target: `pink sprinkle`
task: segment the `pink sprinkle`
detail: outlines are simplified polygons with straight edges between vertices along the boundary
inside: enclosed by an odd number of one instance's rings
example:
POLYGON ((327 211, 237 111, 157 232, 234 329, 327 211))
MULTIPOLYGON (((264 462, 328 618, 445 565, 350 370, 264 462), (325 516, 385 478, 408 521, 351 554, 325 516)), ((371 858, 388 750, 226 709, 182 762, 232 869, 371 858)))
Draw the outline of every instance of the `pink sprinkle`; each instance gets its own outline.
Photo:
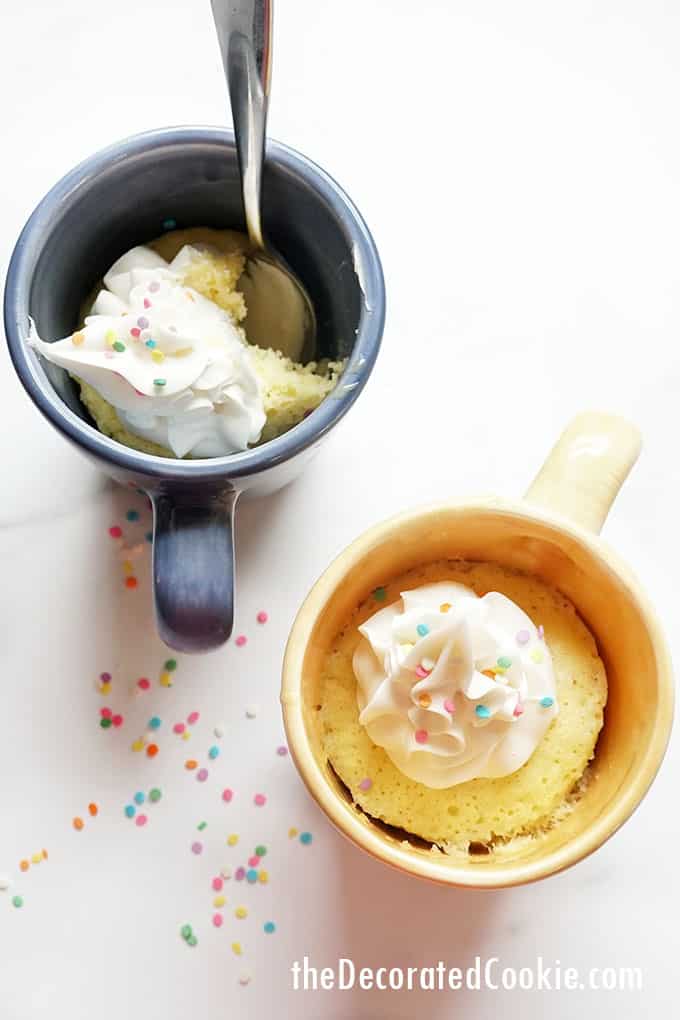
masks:
POLYGON ((122 537, 122 529, 118 526, 113 526, 109 528, 109 534, 112 538, 117 539, 122 537))
POLYGON ((516 640, 517 644, 522 645, 527 644, 530 640, 530 634, 528 630, 524 629, 519 631, 516 635, 516 640))
POLYGON ((146 825, 148 820, 146 815, 142 814, 138 814, 135 820, 135 824, 139 827, 142 827, 146 825))
POLYGON ((149 290, 150 292, 155 293, 160 289, 160 283, 156 281, 152 281, 149 285, 149 290))
POLYGON ((197 781, 201 782, 205 782, 207 779, 209 774, 207 768, 200 768, 197 773, 197 781))
POLYGON ((236 869, 234 876, 237 881, 243 880, 245 876, 245 868, 241 866, 236 869))
POLYGON ((110 673, 108 672, 102 672, 100 675, 100 679, 102 683, 107 683, 111 681, 112 677, 110 673))
POLYGON ((100 709, 100 714, 102 718, 107 719, 112 719, 112 712, 110 708, 105 707, 100 709))
POLYGON ((212 889, 218 892, 222 890, 223 886, 223 879, 218 876, 212 879, 212 889))
POLYGON ((192 853, 198 855, 202 853, 203 849, 203 844, 199 841, 195 841, 197 842, 192 843, 191 848, 192 853))
POLYGON ((231 801, 233 797, 233 792, 230 788, 225 788, 222 794, 222 800, 227 803, 231 801))
POLYGON ((152 305, 152 303, 148 298, 144 298, 144 303, 143 301, 144 307, 145 309, 149 309, 152 305))
POLYGON ((134 327, 130 329, 130 334, 137 340, 140 336, 141 330, 137 327, 134 327))
POLYGON ((446 699, 444 702, 444 707, 446 711, 450 714, 455 714, 455 705, 452 699, 446 699))
POLYGON ((263 806, 266 802, 266 795, 259 793, 254 796, 254 802, 256 806, 263 806))
POLYGON ((222 926, 223 922, 223 916, 219 913, 214 913, 212 920, 213 925, 218 928, 222 926))
POLYGON ((120 727, 123 723, 123 717, 120 713, 112 716, 112 723, 114 727, 120 727))
POLYGON ((248 860, 249 867, 254 868, 258 867, 260 861, 260 857, 256 855, 252 855, 248 860))
POLYGON ((243 647, 247 642, 247 637, 244 635, 240 635, 235 639, 235 643, 237 647, 243 647))
POLYGON ((144 691, 149 690, 151 685, 149 678, 140 678, 137 683, 138 688, 144 691))
POLYGON ((173 732, 176 734, 182 734, 185 730, 185 724, 180 722, 173 725, 173 732))
POLYGON ((428 731, 421 729, 415 732, 415 739, 419 744, 423 744, 427 743, 428 739, 428 731))
POLYGON ((368 790, 372 787, 373 783, 373 779, 367 777, 362 779, 359 784, 359 788, 364 791, 368 790))
POLYGON ((516 717, 520 717, 524 712, 524 708, 521 704, 517 704, 512 714, 516 717))
POLYGON ((277 752, 276 753, 280 756, 286 756, 288 753, 288 748, 284 745, 282 745, 277 748, 277 752))
POLYGON ((430 675, 430 671, 425 669, 422 665, 418 665, 415 669, 415 672, 418 677, 422 679, 430 675))
POLYGON ((268 615, 266 611, 259 611, 256 616, 257 622, 261 624, 265 624, 268 620, 268 615))
POLYGON ((187 716, 187 722, 191 725, 197 723, 200 717, 199 712, 193 711, 187 716))

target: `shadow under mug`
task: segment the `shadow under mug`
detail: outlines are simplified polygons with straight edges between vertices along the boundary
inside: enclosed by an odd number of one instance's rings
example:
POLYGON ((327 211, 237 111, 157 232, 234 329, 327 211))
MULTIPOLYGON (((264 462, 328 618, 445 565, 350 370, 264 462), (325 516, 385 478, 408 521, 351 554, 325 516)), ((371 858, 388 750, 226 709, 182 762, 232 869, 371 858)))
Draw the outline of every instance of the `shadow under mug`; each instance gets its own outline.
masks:
POLYGON ((375 858, 411 874, 457 887, 498 888, 529 882, 559 872, 594 851, 626 821, 649 788, 664 755, 672 726, 674 692, 670 657, 662 629, 650 603, 630 571, 598 537, 611 504, 638 455, 641 440, 635 427, 611 415, 588 413, 577 417, 563 434, 522 501, 494 499, 439 504, 408 512, 375 526, 355 540, 328 568, 305 599, 294 623, 285 654, 281 697, 290 752, 312 796, 340 831, 375 858), (445 855, 402 831, 377 823, 359 809, 327 760, 318 710, 322 699, 320 687, 325 656, 356 607, 376 589, 414 567, 448 558, 492 562, 533 575, 558 589, 572 602, 594 636, 608 675, 608 702, 587 785, 570 813, 539 839, 514 841, 487 854, 445 855))
POLYGON ((282 487, 301 471, 322 440, 351 407, 370 375, 380 346, 385 319, 385 294, 381 265, 374 242, 360 214, 335 181, 304 156, 280 144, 269 141, 263 184, 263 218, 270 239, 305 284, 318 314, 318 357, 347 358, 346 368, 334 391, 320 406, 289 432, 256 448, 227 457, 189 460, 156 457, 126 447, 99 433, 79 399, 77 386, 63 369, 43 361, 26 343, 31 318, 43 339, 66 337, 78 324, 80 303, 117 257, 130 248, 159 236, 166 229, 199 226, 244 229, 236 151, 232 133, 212 127, 161 128, 121 141, 85 160, 56 184, 35 209, 18 240, 9 266, 5 294, 5 328, 13 364, 30 397, 52 425, 116 480, 149 493, 154 509, 153 578, 156 612, 161 639, 177 650, 190 652, 214 649, 229 638, 233 624, 233 517, 237 496, 246 489, 260 496, 282 487))

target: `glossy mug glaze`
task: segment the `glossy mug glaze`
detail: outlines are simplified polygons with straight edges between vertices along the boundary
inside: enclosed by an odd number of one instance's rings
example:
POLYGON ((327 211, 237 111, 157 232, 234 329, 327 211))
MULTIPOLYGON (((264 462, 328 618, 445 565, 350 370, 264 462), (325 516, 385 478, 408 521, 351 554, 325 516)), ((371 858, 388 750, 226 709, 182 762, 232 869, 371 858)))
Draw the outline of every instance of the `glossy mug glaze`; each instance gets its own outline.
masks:
POLYGON ((347 358, 347 366, 333 393, 297 427, 260 447, 226 457, 190 460, 167 459, 132 450, 99 433, 79 400, 77 386, 62 368, 43 362, 26 343, 31 317, 43 339, 59 339, 77 328, 81 302, 115 259, 134 245, 146 243, 170 227, 210 226, 244 229, 236 151, 232 133, 217 128, 162 128, 127 139, 90 157, 65 176, 39 203, 19 238, 10 263, 5 292, 5 328, 13 364, 30 397, 52 425, 116 480, 149 493, 154 509, 153 581, 159 631, 165 643, 181 651, 204 651, 221 645, 230 635, 233 622, 233 523, 236 500, 243 490, 262 495, 282 487, 301 471, 329 431, 341 420, 365 385, 379 350, 385 315, 385 290, 379 256, 365 222, 347 196, 325 172, 302 155, 273 141, 268 144, 263 186, 263 215, 269 238, 305 284, 316 308, 320 357, 347 358))
POLYGON ((563 434, 522 501, 512 502, 493 498, 461 503, 443 503, 402 514, 368 530, 339 555, 311 590, 294 622, 285 655, 281 698, 290 752, 310 792, 337 828, 372 856, 403 871, 449 885, 491 888, 526 883, 560 871, 597 849, 630 816, 650 786, 663 757, 670 734, 673 711, 673 679, 667 645, 655 612, 632 573, 598 537, 609 508, 639 453, 641 439, 635 427, 614 416, 590 413, 577 417, 563 434), (447 558, 488 561, 525 571, 558 588, 573 603, 595 637, 607 672, 609 691, 604 723, 591 767, 591 779, 573 811, 543 838, 523 842, 499 855, 446 856, 374 822, 357 808, 325 758, 318 721, 319 681, 324 656, 356 607, 376 588, 415 566, 447 558))

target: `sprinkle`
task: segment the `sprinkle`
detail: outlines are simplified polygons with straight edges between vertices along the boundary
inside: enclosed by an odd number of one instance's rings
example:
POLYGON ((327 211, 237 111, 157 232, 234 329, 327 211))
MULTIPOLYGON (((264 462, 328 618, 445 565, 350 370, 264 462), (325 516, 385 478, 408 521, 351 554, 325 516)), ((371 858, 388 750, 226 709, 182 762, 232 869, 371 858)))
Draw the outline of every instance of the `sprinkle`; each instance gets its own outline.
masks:
POLYGON ((213 906, 216 908, 220 908, 224 906, 226 902, 226 897, 223 895, 216 895, 213 900, 213 906))
POLYGON ((129 522, 133 522, 138 521, 140 516, 139 512, 135 509, 129 509, 126 513, 126 518, 129 522))
POLYGON ((44 860, 47 860, 48 858, 48 854, 47 850, 43 848, 42 851, 42 855, 44 860))
POLYGON ((155 730, 159 729, 162 723, 161 719, 157 716, 153 716, 149 721, 148 725, 149 729, 155 730))
POLYGON ((417 743, 422 744, 427 743, 428 739, 428 731, 423 729, 415 730, 415 739, 417 743))
POLYGON ((419 636, 424 637, 429 633, 429 627, 423 623, 417 625, 416 630, 419 636))
POLYGON ((221 739, 224 735, 225 729, 223 724, 218 724, 220 725, 215 726, 214 731, 213 731, 216 738, 221 739))
POLYGON ((524 707, 518 703, 513 711, 513 716, 519 718, 524 712, 524 707))
POLYGON ((141 331, 138 327, 132 327, 129 331, 131 335, 135 340, 139 339, 141 331))
POLYGON ((265 885, 268 881, 268 873, 265 869, 261 869, 259 873, 259 882, 265 885))
POLYGON ((231 947, 234 954, 239 956, 242 955, 243 950, 241 944, 238 942, 232 942, 231 947))
POLYGON ((218 876, 214 878, 213 877, 211 885, 213 890, 218 892, 222 890, 223 886, 223 879, 218 876))
POLYGON ((153 380, 153 385, 157 387, 164 387, 166 384, 166 379, 164 378, 157 378, 153 380))
POLYGON ((149 291, 153 293, 157 293, 160 288, 160 283, 156 281, 152 281, 149 285, 149 291))
POLYGON ((245 878, 246 872, 245 867, 240 866, 235 870, 234 876, 236 881, 241 881, 245 878))
POLYGON ((222 926, 223 922, 223 915, 220 913, 214 913, 212 920, 213 925, 218 928, 222 926))
POLYGON ((185 769, 190 770, 190 771, 196 769, 198 765, 198 761, 191 759, 185 760, 185 769))
POLYGON ((130 589, 136 588, 138 583, 137 578, 132 576, 128 576, 125 580, 125 586, 130 589))
POLYGON ((198 721, 200 717, 200 713, 197 711, 192 711, 187 718, 187 722, 191 725, 195 725, 198 721))
POLYGON ((106 684, 111 682, 112 678, 111 674, 107 672, 102 672, 99 678, 102 684, 106 684))
MULTIPOLYGON (((161 364, 165 359, 165 355, 162 351, 152 350, 151 357, 154 363, 161 364)), ((159 385, 158 381, 154 381, 156 385, 159 385)), ((164 385, 164 383, 160 385, 164 385)))
POLYGON ((490 679, 495 681, 497 676, 497 672, 493 669, 486 669, 481 671, 483 675, 490 679))
POLYGON ((231 878, 232 873, 231 868, 227 865, 221 866, 220 872, 221 876, 227 880, 231 878))
POLYGON ((313 838, 310 832, 305 831, 300 834, 299 839, 300 843, 304 845, 308 845, 312 843, 313 838))
POLYGON ((24 904, 23 898, 19 895, 15 895, 12 899, 12 904, 16 909, 21 908, 24 904))
POLYGON ((198 940, 196 936, 192 934, 187 940, 187 944, 193 947, 197 945, 198 940))
POLYGON ((440 605, 439 610, 442 613, 448 613, 452 607, 451 603, 447 602, 445 602, 440 605))
POLYGON ((184 723, 179 722, 179 723, 174 724, 173 729, 173 733, 180 735, 184 732, 186 728, 184 723))
POLYGON ((71 338, 73 346, 79 346, 83 344, 85 339, 85 335, 79 331, 75 331, 71 338))
POLYGON ((134 805, 129 804, 124 807, 124 812, 127 818, 133 818, 136 813, 136 809, 134 805))
POLYGON ((104 338, 111 346, 116 342, 117 336, 116 332, 112 329, 110 329, 105 332, 104 338))
POLYGON ((163 230, 167 230, 166 231, 175 229, 177 227, 177 223, 175 219, 170 217, 163 220, 162 225, 163 230))
POLYGON ((531 651, 530 658, 534 663, 539 664, 543 662, 543 653, 540 648, 536 648, 531 651))
POLYGON ((37 864, 41 863, 43 859, 42 854, 41 852, 36 852, 38 853, 33 854, 31 860, 33 864, 37 864))
POLYGON ((209 748, 208 754, 209 758, 213 760, 217 758, 220 752, 219 747, 214 745, 209 748))
POLYGON ((444 708, 449 714, 453 715, 455 712, 455 702, 451 699, 447 698, 444 702, 444 708))
POLYGON ((106 729, 112 726, 112 719, 108 717, 105 717, 100 720, 100 727, 106 729))
POLYGON ((258 873, 253 867, 246 872, 246 879, 251 885, 257 881, 258 873))
POLYGON ((251 980, 251 975, 248 971, 243 971, 239 976, 239 984, 243 986, 247 986, 251 980))
POLYGON ((144 316, 140 316, 137 320, 137 326, 141 329, 145 329, 149 327, 149 320, 144 316))
POLYGON ((132 742, 131 748, 135 752, 139 752, 143 750, 145 745, 143 738, 139 738, 132 742))
POLYGON ((109 534, 112 538, 117 539, 122 537, 122 529, 118 526, 112 526, 107 530, 109 530, 109 534))
POLYGON ((257 614, 256 619, 258 623, 263 624, 267 623, 268 619, 268 613, 265 611, 259 611, 257 614))
POLYGON ((186 941, 193 933, 191 925, 185 923, 180 930, 181 936, 186 941))
POLYGON ((146 753, 148 757, 155 757, 157 754, 159 749, 157 745, 151 742, 146 749, 146 753))
POLYGON ((266 802, 266 797, 263 793, 258 793, 253 797, 255 806, 263 806, 266 802))
POLYGON ((255 855, 261 858, 267 854, 267 848, 263 845, 257 845, 255 848, 255 855))
POLYGON ((235 915, 237 919, 245 919, 248 915, 247 907, 242 906, 238 906, 235 911, 235 915))
POLYGON ((233 791, 229 788, 225 788, 222 793, 222 800, 227 803, 231 801, 233 797, 233 791))
POLYGON ((203 821, 199 823, 197 827, 198 831, 204 831, 207 827, 207 822, 203 821))
POLYGON ((125 344, 120 341, 115 341, 112 346, 115 351, 120 353, 125 352, 126 348, 125 344))
POLYGON ((239 838, 238 834, 233 833, 228 836, 226 841, 229 846, 234 846, 238 844, 239 838))
POLYGON ((368 777, 364 777, 359 783, 359 788, 364 791, 368 791, 373 785, 373 780, 368 777))
POLYGON ((111 691, 111 684, 109 683, 105 683, 101 685, 100 686, 100 692, 104 695, 108 695, 111 691))
POLYGON ((295 838, 298 834, 298 829, 294 827, 290 827, 288 831, 288 835, 289 839, 295 838))
POLYGON ((151 684, 149 679, 145 677, 138 679, 137 684, 138 688, 143 691, 149 691, 151 684))
POLYGON ((135 818, 135 823, 138 827, 142 827, 146 825, 148 820, 146 814, 140 814, 135 818))
POLYGON ((263 926, 264 933, 271 934, 276 931, 276 927, 275 923, 271 921, 267 921, 263 926))
POLYGON ((247 642, 247 637, 242 634, 236 637, 235 641, 236 647, 241 647, 245 646, 247 642))
POLYGON ((11 884, 10 878, 6 875, 0 873, 0 891, 5 891, 10 888, 11 884))
POLYGON ((426 708, 430 706, 432 700, 430 695, 427 693, 422 693, 418 696, 418 700, 421 707, 426 708))
POLYGON ((20 861, 20 869, 23 873, 24 872, 28 871, 30 867, 30 862, 26 859, 20 861))
POLYGON ((247 718, 252 719, 256 718, 258 711, 258 705, 252 704, 247 706, 245 710, 245 714, 247 718))
POLYGON ((139 791, 139 792, 135 793, 133 797, 134 802, 138 805, 142 805, 145 801, 145 796, 143 792, 139 791))
POLYGON ((102 707, 100 710, 101 717, 107 719, 111 720, 112 714, 111 709, 107 707, 102 707))
POLYGON ((172 687, 172 679, 170 674, 166 672, 162 672, 160 676, 160 682, 161 686, 168 687, 172 687))
POLYGON ((381 602, 385 601, 387 592, 385 586, 379 586, 373 590, 373 597, 375 601, 381 602))
POLYGON ((207 779, 209 774, 207 768, 202 768, 198 770, 196 778, 200 782, 205 782, 207 779))
POLYGON ((490 717, 491 713, 488 707, 482 704, 480 704, 475 707, 475 711, 476 715, 480 718, 485 719, 490 717))
POLYGON ((524 629, 518 631, 516 635, 516 640, 517 644, 521 645, 525 645, 529 642, 530 638, 530 634, 528 630, 524 629))
POLYGON ((83 820, 79 817, 75 817, 72 823, 73 827, 76 831, 80 831, 84 828, 84 824, 83 820))
POLYGON ((149 800, 154 803, 158 803, 162 797, 162 791, 158 788, 152 788, 149 794, 149 800))
POLYGON ((554 704, 554 698, 550 696, 545 696, 540 699, 539 705, 544 708, 551 708, 554 704))
POLYGON ((122 714, 115 714, 112 718, 112 723, 114 727, 118 728, 122 725, 124 720, 122 714))
POLYGON ((497 659, 497 664, 501 669, 505 670, 509 669, 512 665, 512 659, 506 656, 502 656, 497 659))
POLYGON ((191 851, 196 855, 200 855, 203 850, 203 845, 200 841, 196 841, 191 844, 191 851))
POLYGON ((151 308, 152 304, 152 303, 149 299, 145 297, 143 301, 143 305, 145 309, 151 308))
POLYGON ((276 750, 277 755, 284 757, 288 755, 288 748, 284 745, 279 745, 276 750))
POLYGON ((415 669, 416 674, 421 680, 429 676, 430 672, 423 667, 420 663, 415 669))
POLYGON ((90 803, 88 806, 88 811, 91 817, 96 817, 98 814, 98 807, 96 803, 90 803))

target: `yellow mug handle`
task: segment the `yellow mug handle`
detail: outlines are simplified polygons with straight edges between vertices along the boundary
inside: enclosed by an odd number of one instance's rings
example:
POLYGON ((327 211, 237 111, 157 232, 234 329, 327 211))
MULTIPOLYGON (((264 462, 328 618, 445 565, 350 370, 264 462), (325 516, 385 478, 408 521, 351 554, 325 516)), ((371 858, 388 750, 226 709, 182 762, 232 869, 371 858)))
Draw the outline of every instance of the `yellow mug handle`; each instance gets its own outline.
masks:
POLYGON ((586 529, 599 534, 612 504, 639 455, 641 448, 641 435, 634 425, 619 416, 597 412, 586 412, 577 416, 565 429, 526 493, 525 500, 560 514, 586 529))

